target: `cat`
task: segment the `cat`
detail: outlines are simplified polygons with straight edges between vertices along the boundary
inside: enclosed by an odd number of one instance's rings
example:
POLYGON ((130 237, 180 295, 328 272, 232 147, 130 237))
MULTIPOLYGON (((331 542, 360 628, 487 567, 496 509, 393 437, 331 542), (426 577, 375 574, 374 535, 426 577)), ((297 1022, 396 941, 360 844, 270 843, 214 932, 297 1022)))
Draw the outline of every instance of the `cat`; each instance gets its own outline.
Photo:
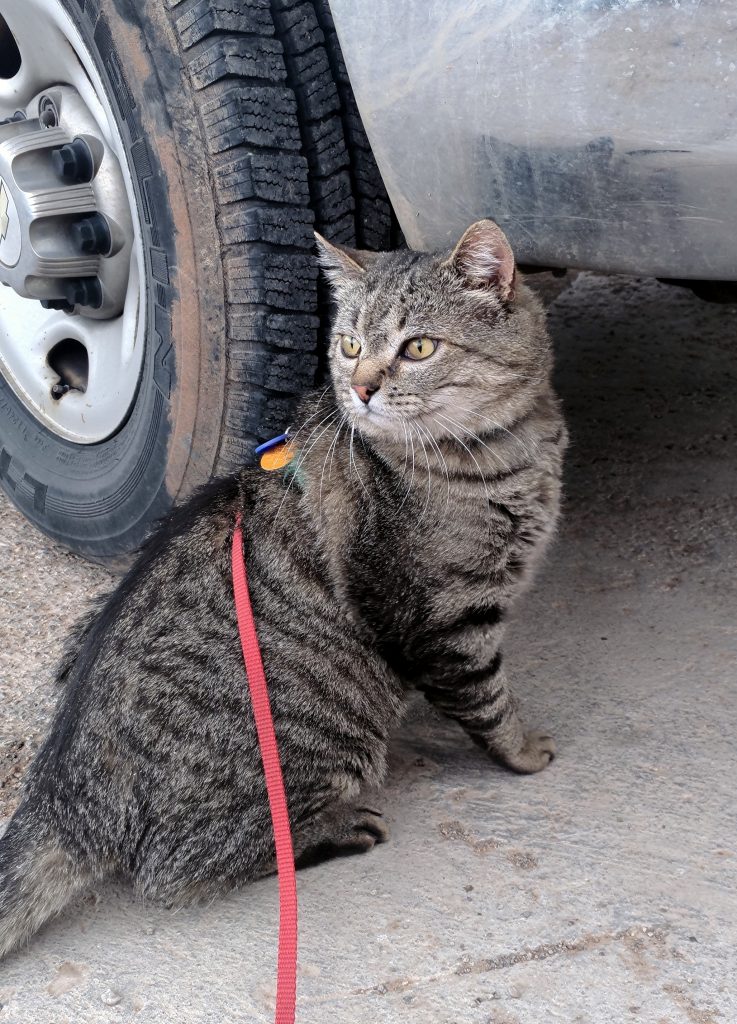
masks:
POLYGON ((274 842, 234 611, 230 553, 236 517, 243 517, 244 553, 285 777, 298 865, 338 852, 363 851, 388 838, 386 824, 365 796, 385 778, 387 744, 413 687, 460 725, 492 759, 520 773, 537 772, 554 757, 554 741, 545 731, 524 731, 506 679, 500 648, 508 610, 526 585, 556 527, 566 429, 550 380, 552 357, 541 304, 519 277, 508 241, 493 221, 480 221, 469 228, 451 252, 431 255, 405 250, 382 254, 355 251, 318 238, 319 260, 333 290, 335 313, 329 356, 332 386, 304 399, 290 443, 296 455, 285 468, 270 473, 254 467, 207 486, 162 524, 119 587, 71 636, 58 672, 60 699, 49 733, 27 773, 23 799, 0 842, 0 956, 19 945, 88 885, 109 877, 128 878, 139 893, 175 907, 226 890, 275 870, 274 842))

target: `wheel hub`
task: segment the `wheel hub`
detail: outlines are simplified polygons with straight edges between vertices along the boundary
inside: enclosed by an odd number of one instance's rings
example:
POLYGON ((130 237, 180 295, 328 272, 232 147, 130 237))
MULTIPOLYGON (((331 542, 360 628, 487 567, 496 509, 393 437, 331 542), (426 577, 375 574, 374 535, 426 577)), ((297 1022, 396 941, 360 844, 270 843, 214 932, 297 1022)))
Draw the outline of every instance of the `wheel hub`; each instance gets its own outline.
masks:
POLYGON ((118 315, 124 307, 133 231, 125 196, 125 186, 116 157, 98 136, 95 123, 75 89, 60 85, 36 97, 26 108, 0 124, 0 282, 26 298, 39 300, 44 307, 101 319, 118 315))
POLYGON ((146 269, 138 216, 138 196, 131 169, 132 155, 119 128, 126 123, 97 52, 91 50, 65 0, 0 0, 0 237, 0 322, 0 401, 9 388, 25 410, 54 435, 75 444, 95 445, 108 439, 124 426, 136 399, 146 352, 146 269))

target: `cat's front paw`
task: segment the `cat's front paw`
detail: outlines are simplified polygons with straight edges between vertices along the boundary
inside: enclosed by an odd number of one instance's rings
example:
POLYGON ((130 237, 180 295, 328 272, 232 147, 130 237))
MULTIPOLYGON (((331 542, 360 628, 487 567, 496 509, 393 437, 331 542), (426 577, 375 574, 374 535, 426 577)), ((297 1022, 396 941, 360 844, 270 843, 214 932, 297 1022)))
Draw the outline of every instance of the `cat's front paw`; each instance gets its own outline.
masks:
POLYGON ((515 754, 506 751, 502 754, 496 753, 493 756, 507 767, 520 774, 530 774, 538 772, 545 768, 555 757, 556 749, 555 743, 551 735, 545 731, 536 730, 525 733, 522 747, 515 754))

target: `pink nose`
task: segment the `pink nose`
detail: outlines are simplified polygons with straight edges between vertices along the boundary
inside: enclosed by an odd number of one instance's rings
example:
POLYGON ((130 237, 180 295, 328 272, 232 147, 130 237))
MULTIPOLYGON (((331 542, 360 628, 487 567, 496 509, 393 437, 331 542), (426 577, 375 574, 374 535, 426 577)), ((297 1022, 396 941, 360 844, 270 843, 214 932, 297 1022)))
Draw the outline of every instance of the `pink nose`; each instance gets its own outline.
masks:
POLYGON ((372 395, 378 390, 378 388, 361 385, 352 385, 353 389, 357 394, 363 403, 368 404, 372 395))

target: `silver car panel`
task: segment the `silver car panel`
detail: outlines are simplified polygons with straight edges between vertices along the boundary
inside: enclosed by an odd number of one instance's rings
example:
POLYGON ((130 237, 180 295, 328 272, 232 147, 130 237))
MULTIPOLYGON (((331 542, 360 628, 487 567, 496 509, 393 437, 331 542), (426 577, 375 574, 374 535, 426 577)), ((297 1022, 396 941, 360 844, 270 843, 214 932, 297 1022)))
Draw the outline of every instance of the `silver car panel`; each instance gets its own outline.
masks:
POLYGON ((410 246, 429 249, 449 245, 472 220, 489 215, 503 225, 521 262, 687 278, 737 280, 737 0, 365 0, 331 0, 331 7, 357 102, 385 184, 410 246))

